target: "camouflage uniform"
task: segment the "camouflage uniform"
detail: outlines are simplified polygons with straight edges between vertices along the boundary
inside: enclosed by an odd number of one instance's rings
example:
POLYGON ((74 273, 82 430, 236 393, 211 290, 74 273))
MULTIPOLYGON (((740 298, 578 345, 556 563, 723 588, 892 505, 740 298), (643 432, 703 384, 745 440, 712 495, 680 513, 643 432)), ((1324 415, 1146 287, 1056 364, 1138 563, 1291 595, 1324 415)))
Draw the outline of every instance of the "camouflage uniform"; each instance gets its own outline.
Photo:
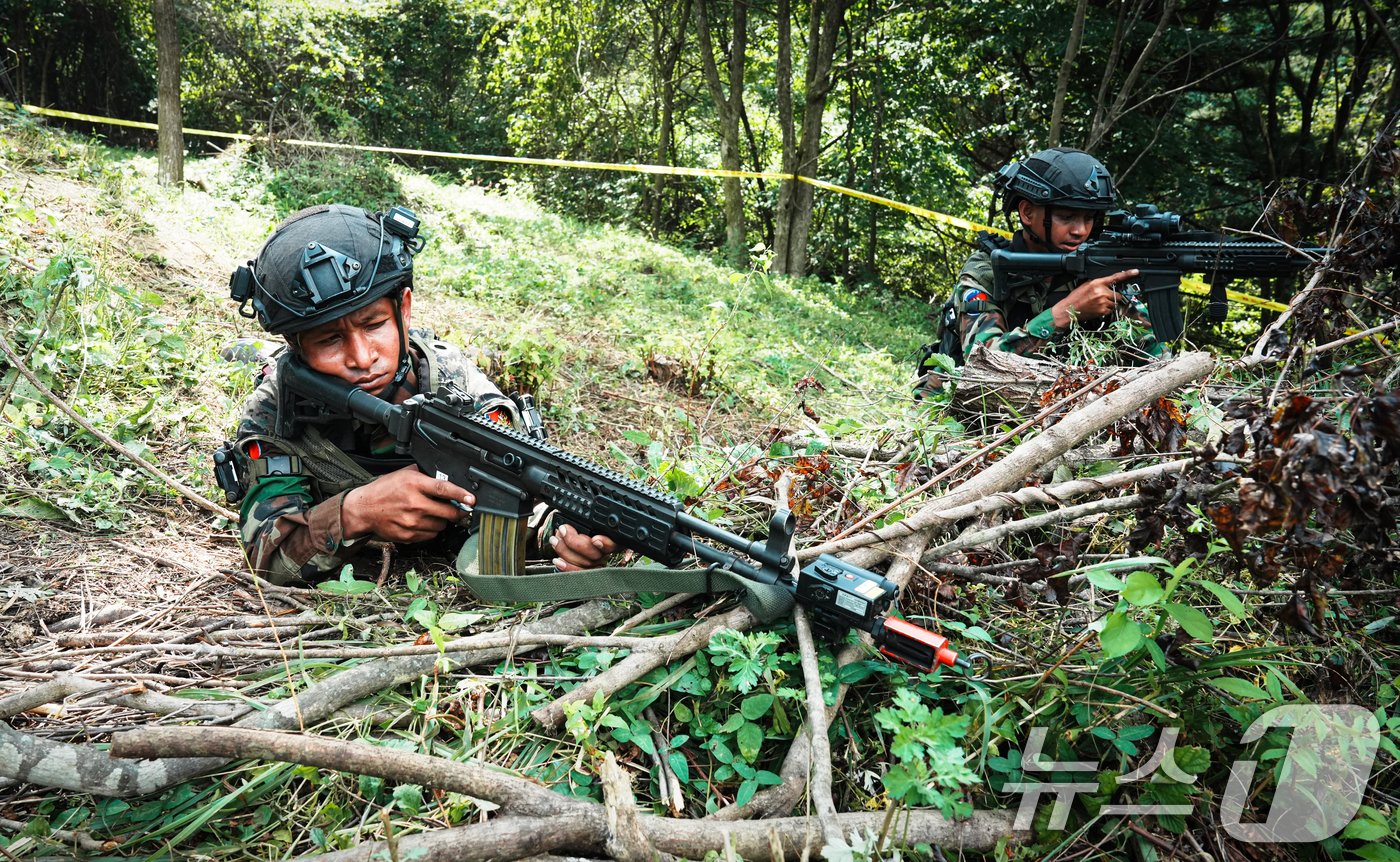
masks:
MULTIPOLYGON (((1135 297, 1119 305, 1116 315, 1059 328, 1053 322, 1052 307, 1076 286, 1071 276, 1065 276, 1012 287, 1010 295, 1001 301, 995 300, 994 277, 989 251, 979 248, 964 264, 952 297, 963 355, 968 356, 976 345, 1023 355, 1061 353, 1066 339, 1073 329, 1101 330, 1115 319, 1126 318, 1138 324, 1133 337, 1119 347, 1127 360, 1136 361, 1162 356, 1165 346, 1154 337, 1146 306, 1135 297)), ((1008 248, 1018 252, 1028 251, 1023 236, 1017 232, 1008 248)))
MULTIPOLYGON (((292 441, 275 437, 279 395, 277 372, 285 356, 272 368, 247 401, 238 424, 236 452, 246 493, 240 507, 240 532, 252 570, 279 584, 299 578, 311 581, 340 568, 357 550, 362 540, 343 538, 340 510, 347 492, 381 475, 411 464, 412 460, 394 455, 391 445, 376 445, 376 438, 383 438, 386 429, 349 419, 329 426, 308 426, 292 441)), ((474 397, 500 392, 458 348, 440 341, 424 330, 412 329, 409 333, 419 390, 438 392, 449 385, 474 397)))

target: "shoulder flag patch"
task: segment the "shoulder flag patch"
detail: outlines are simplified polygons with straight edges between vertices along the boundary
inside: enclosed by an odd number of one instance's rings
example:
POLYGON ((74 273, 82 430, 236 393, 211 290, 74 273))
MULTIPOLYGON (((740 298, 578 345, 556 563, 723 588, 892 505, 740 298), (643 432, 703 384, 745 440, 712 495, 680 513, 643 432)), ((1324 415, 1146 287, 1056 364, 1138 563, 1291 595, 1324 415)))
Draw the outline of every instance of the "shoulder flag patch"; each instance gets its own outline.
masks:
POLYGON ((988 301, 990 298, 986 292, 979 288, 972 287, 966 289, 963 298, 963 302, 967 303, 975 301, 988 301))

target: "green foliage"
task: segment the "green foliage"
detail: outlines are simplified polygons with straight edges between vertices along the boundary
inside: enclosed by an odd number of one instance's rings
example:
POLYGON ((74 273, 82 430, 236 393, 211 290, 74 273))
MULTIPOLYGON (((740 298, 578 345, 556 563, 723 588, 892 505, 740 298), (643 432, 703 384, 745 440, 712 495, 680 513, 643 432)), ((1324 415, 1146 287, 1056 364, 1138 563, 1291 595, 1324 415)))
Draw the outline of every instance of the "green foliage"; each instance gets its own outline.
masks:
POLYGON ((970 728, 968 716, 946 715, 938 708, 930 709, 910 688, 895 691, 892 706, 875 711, 875 723, 893 734, 888 751, 897 761, 883 776, 883 782, 892 799, 913 806, 937 806, 947 817, 966 816, 973 807, 959 795, 965 786, 978 783, 979 777, 965 766, 966 756, 959 743, 970 728))
MULTIPOLYGON (((104 276, 98 264, 79 252, 57 255, 32 276, 17 268, 0 268, 0 305, 11 312, 9 335, 13 348, 28 356, 28 365, 48 388, 61 392, 76 412, 138 454, 150 455, 149 441, 204 427, 209 410, 198 403, 171 409, 163 401, 169 388, 192 388, 201 378, 203 361, 190 320, 178 323, 162 311, 162 297, 104 276)), ((12 486, 3 503, 11 511, 48 519, 59 517, 104 531, 125 523, 130 505, 143 494, 166 494, 169 490, 118 456, 47 399, 12 367, 4 377, 3 426, 0 449, 8 463, 25 465, 25 480, 12 486)), ((34 223, 38 216, 20 207, 4 219, 34 223)), ((63 229, 51 217, 50 229, 63 229)))
POLYGON ((503 330, 494 345, 500 353, 502 369, 498 384, 506 390, 532 394, 547 393, 552 387, 562 362, 563 349, 560 336, 547 325, 527 323, 503 330))
POLYGON ((727 669, 731 675, 729 682, 733 689, 742 694, 751 691, 762 681, 772 679, 773 663, 777 656, 777 647, 781 640, 774 632, 739 632, 723 628, 712 637, 708 649, 712 662, 727 669))
POLYGON ((396 178, 383 164, 380 158, 371 154, 347 155, 339 151, 299 150, 291 157, 280 160, 266 184, 266 196, 280 217, 316 204, 338 203, 361 207, 372 212, 386 210, 391 206, 403 203, 403 192, 396 178))

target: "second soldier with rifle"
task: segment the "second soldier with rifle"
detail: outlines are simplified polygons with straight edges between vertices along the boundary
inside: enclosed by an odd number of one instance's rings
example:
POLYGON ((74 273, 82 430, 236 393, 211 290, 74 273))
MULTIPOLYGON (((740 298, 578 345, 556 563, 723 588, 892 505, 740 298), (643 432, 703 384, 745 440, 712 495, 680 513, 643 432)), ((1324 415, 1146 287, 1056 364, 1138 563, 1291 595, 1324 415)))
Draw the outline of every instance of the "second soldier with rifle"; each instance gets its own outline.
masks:
POLYGON ((1132 361, 1160 356, 1165 348, 1156 338, 1145 305, 1118 289, 1139 273, 1132 267, 1079 283, 1070 275, 1021 281, 1003 296, 997 287, 990 254, 997 250, 1063 254, 1073 252, 1103 232, 1105 214, 1116 205, 1113 177, 1099 161, 1084 151, 1061 147, 1042 151, 1002 168, 994 181, 994 202, 1017 228, 1009 240, 983 233, 978 248, 964 264, 954 290, 941 311, 941 342, 933 347, 960 364, 976 345, 1023 355, 1060 353, 1076 330, 1102 330, 1115 320, 1127 321, 1128 337, 1117 342, 1132 361))

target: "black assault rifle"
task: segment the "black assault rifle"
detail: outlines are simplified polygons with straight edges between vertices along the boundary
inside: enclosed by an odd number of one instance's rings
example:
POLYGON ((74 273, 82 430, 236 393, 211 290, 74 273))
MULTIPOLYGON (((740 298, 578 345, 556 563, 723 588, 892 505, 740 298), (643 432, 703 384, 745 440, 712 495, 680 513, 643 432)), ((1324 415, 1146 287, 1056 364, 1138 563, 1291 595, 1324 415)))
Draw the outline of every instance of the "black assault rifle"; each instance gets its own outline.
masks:
MULTIPOLYGON (((418 394, 396 406, 338 379, 315 371, 293 356, 278 371, 280 385, 300 399, 299 421, 321 422, 348 417, 385 426, 396 441, 396 451, 411 458, 425 474, 449 480, 475 494, 482 580, 520 583, 539 576, 524 575, 525 526, 536 499, 549 505, 586 534, 605 534, 621 545, 671 568, 691 554, 710 566, 696 575, 744 584, 779 595, 789 608, 793 599, 809 611, 814 629, 829 637, 853 628, 870 634, 880 652, 926 671, 943 664, 968 667, 970 663, 948 647, 946 638, 888 614, 898 595, 898 587, 886 578, 826 554, 799 570, 788 548, 796 526, 788 510, 776 510, 765 538, 751 541, 686 513, 676 499, 492 419, 469 398, 453 394, 418 394), (733 553, 702 542, 698 538, 732 549, 733 553)), ((586 583, 591 572, 568 573, 571 579, 586 583)), ((646 590, 671 591, 660 585, 646 590)), ((535 600, 564 598, 557 594, 535 600)))
POLYGON ((1061 274, 1072 275, 1077 283, 1136 268, 1137 291, 1146 303, 1156 338, 1168 342, 1180 336, 1184 323, 1178 286, 1182 274, 1199 273, 1210 284, 1209 317, 1212 323, 1224 322, 1227 312, 1226 285, 1236 278, 1295 274, 1323 257, 1330 249, 1317 247, 1292 249, 1276 241, 1236 241, 1208 231, 1182 231, 1180 215, 1161 211, 1151 204, 1138 204, 1131 213, 1121 210, 1109 213, 1101 236, 1068 253, 1032 253, 995 249, 990 254, 994 277, 994 300, 1004 303, 1016 286, 1061 274))

